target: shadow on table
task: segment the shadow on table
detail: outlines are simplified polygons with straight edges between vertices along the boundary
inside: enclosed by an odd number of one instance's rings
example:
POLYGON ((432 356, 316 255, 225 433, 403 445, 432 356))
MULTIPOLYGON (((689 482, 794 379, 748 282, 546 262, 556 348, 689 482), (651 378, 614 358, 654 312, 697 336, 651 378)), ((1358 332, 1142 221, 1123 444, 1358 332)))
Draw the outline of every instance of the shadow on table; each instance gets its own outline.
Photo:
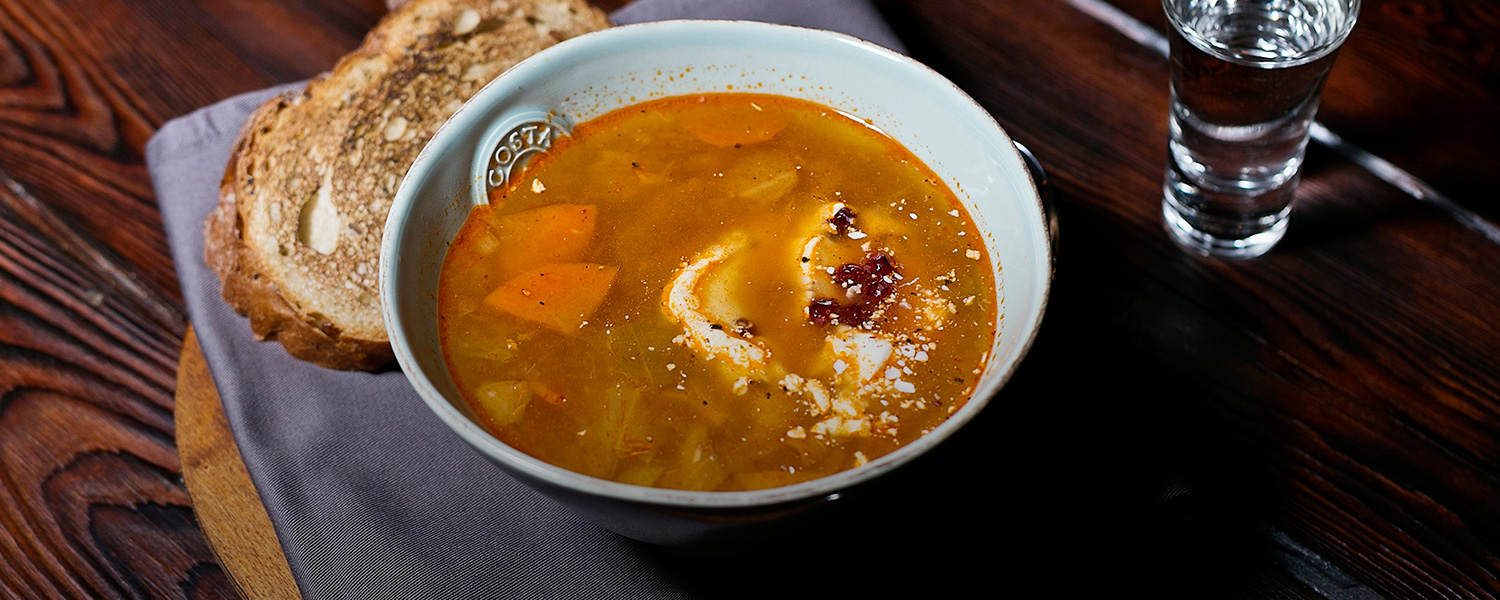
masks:
POLYGON ((1333 247, 1370 238, 1369 231, 1379 228, 1389 228, 1391 224, 1429 220, 1445 221, 1450 218, 1432 207, 1384 183, 1371 183, 1369 173, 1326 148, 1310 144, 1302 170, 1301 179, 1286 236, 1272 252, 1293 252, 1306 248, 1333 247))
POLYGON ((1156 342, 1140 342, 1118 323, 1121 308, 1105 308, 1138 285, 1118 258, 1068 257, 1066 246, 1051 306, 1036 344, 1012 380, 976 420, 925 457, 871 487, 838 501, 842 504, 794 534, 732 555, 699 558, 662 554, 662 562, 706 597, 892 597, 897 594, 922 594, 918 597, 972 596, 975 590, 1047 590, 1047 595, 1113 597, 1123 590, 1149 591, 1154 598, 1224 596, 1255 587, 1270 562, 1253 509, 1263 479, 1253 450, 1237 444, 1199 403, 1189 383, 1174 383, 1159 356, 1142 350, 1156 342))

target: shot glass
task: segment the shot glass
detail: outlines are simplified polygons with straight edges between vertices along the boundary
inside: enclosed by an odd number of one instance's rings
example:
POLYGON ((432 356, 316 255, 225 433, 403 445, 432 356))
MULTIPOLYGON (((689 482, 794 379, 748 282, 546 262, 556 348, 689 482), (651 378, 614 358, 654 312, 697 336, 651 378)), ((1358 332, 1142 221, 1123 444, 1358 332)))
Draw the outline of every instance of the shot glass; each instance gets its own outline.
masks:
POLYGON ((1310 130, 1323 87, 1338 50, 1356 21, 1361 0, 1162 0, 1170 26, 1171 88, 1169 149, 1162 206, 1166 229, 1181 247, 1200 254, 1228 258, 1251 258, 1268 252, 1285 234, 1310 130))

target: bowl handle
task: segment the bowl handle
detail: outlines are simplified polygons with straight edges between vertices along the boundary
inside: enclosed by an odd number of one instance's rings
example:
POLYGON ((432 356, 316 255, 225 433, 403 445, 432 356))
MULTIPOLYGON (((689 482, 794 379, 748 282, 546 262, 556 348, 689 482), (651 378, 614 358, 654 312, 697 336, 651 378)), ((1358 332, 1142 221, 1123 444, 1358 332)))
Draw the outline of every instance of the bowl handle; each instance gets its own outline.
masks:
POLYGON ((472 186, 474 205, 487 204, 490 190, 506 187, 514 173, 519 173, 532 158, 550 151, 556 141, 571 134, 572 124, 556 111, 540 107, 523 107, 509 112, 494 121, 481 138, 473 163, 473 174, 476 185, 472 186))

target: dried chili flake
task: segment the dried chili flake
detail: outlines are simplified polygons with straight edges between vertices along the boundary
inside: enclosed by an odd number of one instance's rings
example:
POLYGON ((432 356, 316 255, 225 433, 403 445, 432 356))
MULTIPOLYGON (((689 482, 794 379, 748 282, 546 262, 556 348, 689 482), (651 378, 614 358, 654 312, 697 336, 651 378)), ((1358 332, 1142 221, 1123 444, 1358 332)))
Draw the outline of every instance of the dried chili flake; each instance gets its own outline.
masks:
POLYGON ((837 235, 843 235, 853 226, 855 214, 846 206, 842 206, 826 221, 834 227, 837 235))
POLYGON ((850 304, 842 304, 830 298, 817 298, 808 305, 808 317, 811 322, 818 325, 837 324, 859 325, 866 322, 882 301, 894 292, 897 269, 888 255, 882 252, 871 252, 862 263, 848 263, 835 268, 832 273, 834 281, 856 298, 850 304))

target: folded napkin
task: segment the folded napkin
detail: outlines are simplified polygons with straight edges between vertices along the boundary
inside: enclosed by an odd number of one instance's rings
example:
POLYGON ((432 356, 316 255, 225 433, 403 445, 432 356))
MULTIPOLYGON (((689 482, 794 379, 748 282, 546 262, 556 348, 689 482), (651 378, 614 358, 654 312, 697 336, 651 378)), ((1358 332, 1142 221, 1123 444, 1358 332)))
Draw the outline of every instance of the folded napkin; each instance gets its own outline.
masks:
MULTIPOLYGON (((147 145, 147 156, 186 304, 248 470, 269 513, 295 577, 307 598, 661 598, 728 597, 774 587, 783 598, 818 589, 850 591, 852 573, 829 573, 832 568, 865 569, 865 582, 888 580, 897 572, 864 555, 880 536, 855 536, 866 547, 847 548, 848 539, 809 538, 814 547, 786 549, 784 556, 798 564, 780 564, 778 556, 742 557, 729 564, 677 556, 603 531, 511 479, 444 427, 395 369, 373 374, 329 371, 290 358, 278 344, 253 342, 247 323, 220 298, 220 282, 203 262, 203 221, 216 204, 219 179, 239 128, 252 110, 281 88, 237 96, 167 123, 147 145), (793 587, 778 576, 830 576, 815 588, 793 587), (719 577, 734 577, 729 588, 714 584, 719 577)), ((899 50, 899 43, 867 0, 639 0, 612 15, 620 24, 670 18, 722 18, 761 20, 843 31, 899 50)), ((901 529, 899 515, 895 525, 881 524, 887 534, 901 529)), ((907 525, 909 531, 926 531, 928 524, 907 525)))

